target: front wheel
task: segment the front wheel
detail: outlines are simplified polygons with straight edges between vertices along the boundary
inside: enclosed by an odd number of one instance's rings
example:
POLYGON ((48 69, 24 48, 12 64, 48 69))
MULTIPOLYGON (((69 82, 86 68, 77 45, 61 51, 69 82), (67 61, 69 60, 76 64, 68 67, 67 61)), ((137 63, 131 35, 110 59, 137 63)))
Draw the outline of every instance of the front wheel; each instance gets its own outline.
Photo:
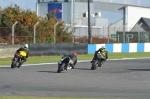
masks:
POLYGON ((59 73, 64 70, 65 64, 66 63, 61 63, 63 64, 59 64, 57 72, 59 73))
POLYGON ((11 68, 15 68, 16 67, 12 64, 11 63, 11 68))
POLYGON ((17 61, 13 61, 11 65, 11 68, 15 68, 16 66, 17 61))
POLYGON ((96 61, 93 61, 91 68, 91 70, 95 70, 99 65, 99 61, 98 60, 94 60, 96 61))

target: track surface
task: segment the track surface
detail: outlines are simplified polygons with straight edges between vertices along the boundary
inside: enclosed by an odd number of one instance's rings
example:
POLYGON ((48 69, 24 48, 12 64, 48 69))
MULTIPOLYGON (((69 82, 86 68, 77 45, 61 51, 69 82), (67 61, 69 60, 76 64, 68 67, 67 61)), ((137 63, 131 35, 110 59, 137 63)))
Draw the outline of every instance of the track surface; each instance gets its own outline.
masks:
POLYGON ((100 98, 106 98, 133 99, 150 99, 150 59, 136 59, 132 60, 109 60, 102 65, 102 67, 100 67, 95 70, 91 70, 91 63, 87 62, 81 63, 77 63, 77 64, 74 70, 71 70, 65 71, 61 73, 57 73, 57 65, 55 64, 48 65, 28 66, 23 66, 20 68, 11 69, 10 67, 0 68, 0 95, 7 96, 34 96, 57 97, 77 97, 100 98))

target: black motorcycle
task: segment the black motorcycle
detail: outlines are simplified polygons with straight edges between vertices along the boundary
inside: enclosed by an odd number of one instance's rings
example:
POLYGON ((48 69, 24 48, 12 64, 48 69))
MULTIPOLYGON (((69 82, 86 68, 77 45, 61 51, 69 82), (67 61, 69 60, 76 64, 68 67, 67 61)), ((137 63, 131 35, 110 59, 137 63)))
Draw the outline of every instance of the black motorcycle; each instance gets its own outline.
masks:
POLYGON ((20 68, 21 66, 24 62, 22 59, 22 56, 26 55, 26 52, 22 51, 18 52, 16 52, 12 60, 11 67, 11 68, 15 68, 16 67, 20 68))
POLYGON ((104 60, 102 55, 99 53, 98 52, 95 56, 95 58, 92 63, 91 70, 94 70, 98 68, 98 67, 102 67, 100 66, 107 60, 104 60))
POLYGON ((59 63, 58 64, 58 68, 57 72, 60 73, 62 71, 66 70, 67 72, 67 70, 72 68, 70 65, 70 63, 73 61, 71 60, 69 55, 63 55, 59 63))

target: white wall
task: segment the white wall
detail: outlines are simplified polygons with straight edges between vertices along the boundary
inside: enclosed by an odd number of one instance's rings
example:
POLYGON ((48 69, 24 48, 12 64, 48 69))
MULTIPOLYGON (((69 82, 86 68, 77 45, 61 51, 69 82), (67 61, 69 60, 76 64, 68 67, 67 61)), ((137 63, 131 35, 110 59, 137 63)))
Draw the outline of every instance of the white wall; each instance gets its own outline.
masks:
POLYGON ((37 12, 39 16, 46 17, 46 15, 48 12, 48 3, 39 3, 38 6, 38 12, 37 12))
POLYGON ((125 28, 128 30, 126 31, 130 31, 133 27, 138 21, 141 17, 150 18, 150 8, 146 8, 142 7, 144 8, 138 7, 127 6, 126 9, 126 16, 125 20, 126 26, 129 28, 125 28))

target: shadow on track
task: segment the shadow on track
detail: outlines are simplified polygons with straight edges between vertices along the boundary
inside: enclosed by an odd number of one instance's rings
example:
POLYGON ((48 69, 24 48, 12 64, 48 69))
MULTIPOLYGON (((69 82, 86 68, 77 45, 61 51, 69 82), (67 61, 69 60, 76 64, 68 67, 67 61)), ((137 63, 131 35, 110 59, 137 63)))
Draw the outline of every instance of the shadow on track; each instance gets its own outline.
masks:
POLYGON ((126 70, 137 71, 150 71, 150 69, 128 69, 126 70))
POLYGON ((73 69, 84 70, 92 70, 89 68, 75 68, 73 69))
POLYGON ((13 69, 10 67, 0 67, 0 69, 13 69))
POLYGON ((57 73, 57 71, 39 71, 37 72, 42 72, 53 73, 57 73))

